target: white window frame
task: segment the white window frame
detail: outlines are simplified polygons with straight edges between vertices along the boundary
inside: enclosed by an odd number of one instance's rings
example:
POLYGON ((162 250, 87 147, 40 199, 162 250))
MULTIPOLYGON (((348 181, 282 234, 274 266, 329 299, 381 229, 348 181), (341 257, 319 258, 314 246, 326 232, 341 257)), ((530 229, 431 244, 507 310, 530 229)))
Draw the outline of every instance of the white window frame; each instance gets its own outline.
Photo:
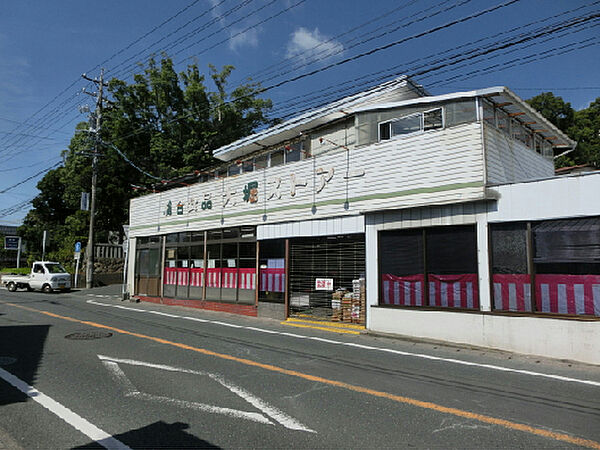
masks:
POLYGON ((438 106, 440 107, 432 108, 427 110, 414 113, 384 121, 378 122, 377 125, 378 138, 378 142, 384 142, 384 141, 397 139, 403 136, 419 133, 423 133, 428 132, 439 130, 445 128, 446 120, 445 108, 442 106, 438 106), (392 131, 391 124, 400 120, 412 117, 414 116, 419 116, 420 130, 409 133, 398 135, 394 135, 392 131), (442 114, 442 126, 438 128, 435 128, 427 130, 424 129, 424 120, 425 114, 432 112, 437 110, 441 110, 442 114), (385 124, 390 124, 390 138, 382 141, 381 136, 381 126, 385 124))

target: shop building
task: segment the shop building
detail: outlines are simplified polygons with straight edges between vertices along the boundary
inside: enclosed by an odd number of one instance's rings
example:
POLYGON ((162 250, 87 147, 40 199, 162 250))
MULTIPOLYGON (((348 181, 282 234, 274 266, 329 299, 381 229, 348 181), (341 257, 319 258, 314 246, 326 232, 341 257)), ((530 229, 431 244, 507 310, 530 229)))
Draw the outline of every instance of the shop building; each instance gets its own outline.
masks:
POLYGON ((296 117, 218 149, 214 154, 224 165, 195 183, 131 200, 129 290, 143 300, 281 318, 296 316, 356 322, 373 331, 442 340, 600 363, 600 202, 597 196, 600 174, 554 177, 553 154, 572 149, 576 144, 504 86, 432 97, 408 78, 400 78, 296 117))

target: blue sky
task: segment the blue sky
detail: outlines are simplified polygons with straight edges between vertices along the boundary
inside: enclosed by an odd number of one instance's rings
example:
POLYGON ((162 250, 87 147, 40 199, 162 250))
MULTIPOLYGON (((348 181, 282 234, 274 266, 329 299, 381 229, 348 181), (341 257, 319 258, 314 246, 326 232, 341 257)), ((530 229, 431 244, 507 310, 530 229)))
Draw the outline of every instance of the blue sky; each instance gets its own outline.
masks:
POLYGON ((109 75, 129 81, 136 62, 167 48, 179 70, 194 61, 204 70, 210 62, 218 67, 228 63, 237 67, 230 81, 239 82, 250 76, 268 86, 318 68, 321 72, 268 91, 265 96, 274 100, 276 116, 283 116, 370 86, 398 74, 432 70, 414 78, 434 95, 505 84, 524 99, 550 90, 581 110, 600 95, 600 19, 585 20, 600 11, 600 2, 571 0, 520 0, 496 10, 437 31, 430 30, 504 3, 508 0, 325 0, 106 0, 100 3, 80 0, 3 0, 0 10, 0 191, 8 190, 0 195, 0 224, 20 224, 27 211, 27 202, 37 194, 36 184, 43 175, 38 173, 60 162, 60 151, 66 148, 77 123, 85 118, 77 106, 93 103, 91 98, 78 92, 90 84, 79 77, 84 72, 97 77, 101 65, 109 75), (563 24, 565 29, 449 67, 431 69, 450 61, 449 57, 487 48, 507 39, 526 38, 542 27, 563 24), (392 43, 398 43, 363 57, 357 56, 392 43), (584 20, 578 25, 565 25, 568 19, 584 20), (357 59, 328 68, 333 64, 353 57, 357 59), (16 212, 6 215, 13 206, 16 212))

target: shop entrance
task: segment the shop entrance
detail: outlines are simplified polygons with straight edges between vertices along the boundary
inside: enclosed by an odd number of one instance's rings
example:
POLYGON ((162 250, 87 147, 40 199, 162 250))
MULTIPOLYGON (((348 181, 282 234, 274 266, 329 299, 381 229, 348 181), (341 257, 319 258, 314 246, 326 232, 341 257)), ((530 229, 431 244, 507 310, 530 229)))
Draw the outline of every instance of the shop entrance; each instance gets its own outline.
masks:
POLYGON ((365 249, 364 234, 353 235, 290 239, 289 270, 289 317, 309 318, 318 320, 354 323, 364 325, 365 321, 365 249))

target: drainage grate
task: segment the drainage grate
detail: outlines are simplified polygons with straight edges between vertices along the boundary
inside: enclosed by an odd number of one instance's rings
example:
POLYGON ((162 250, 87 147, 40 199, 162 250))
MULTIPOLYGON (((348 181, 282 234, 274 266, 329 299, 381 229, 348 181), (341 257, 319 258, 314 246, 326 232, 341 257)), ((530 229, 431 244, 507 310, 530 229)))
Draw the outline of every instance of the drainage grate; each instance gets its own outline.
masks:
POLYGON ((11 365, 9 364, 14 364, 17 360, 16 358, 7 356, 0 356, 0 366, 11 365))
POLYGON ((113 333, 105 331, 92 330, 90 331, 85 331, 72 333, 65 336, 66 339, 75 340, 91 340, 112 337, 113 333))

